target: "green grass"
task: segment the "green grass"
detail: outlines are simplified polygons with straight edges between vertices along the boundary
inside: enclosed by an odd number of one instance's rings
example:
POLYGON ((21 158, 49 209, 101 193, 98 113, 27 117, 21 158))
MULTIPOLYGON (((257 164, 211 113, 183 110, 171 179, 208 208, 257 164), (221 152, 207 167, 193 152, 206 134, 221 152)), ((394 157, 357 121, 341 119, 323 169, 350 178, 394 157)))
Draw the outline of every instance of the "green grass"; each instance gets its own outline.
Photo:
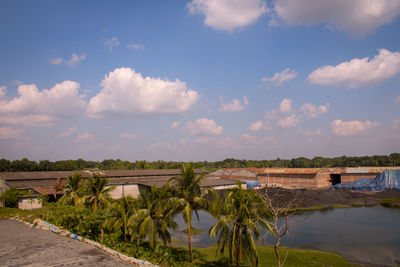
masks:
POLYGON ((380 201, 380 204, 385 207, 392 208, 400 208, 400 199, 392 198, 387 198, 389 199, 384 199, 380 201))
POLYGON ((42 209, 36 210, 21 210, 17 208, 13 208, 1 207, 0 210, 0 218, 17 218, 21 220, 27 221, 31 223, 32 223, 35 218, 40 218, 41 210, 42 209))
MULTIPOLYGON (((199 228, 196 228, 192 227, 191 230, 191 235, 196 235, 201 233, 203 229, 199 228)), ((187 229, 183 229, 185 230, 181 231, 187 234, 187 229)))
MULTIPOLYGON (((282 247, 279 250, 282 262, 287 252, 287 258, 284 266, 291 266, 295 267, 302 266, 333 266, 354 267, 360 265, 353 264, 337 254, 311 250, 306 250, 282 247)), ((221 259, 219 256, 216 256, 216 249, 214 246, 209 248, 202 248, 196 249, 201 258, 196 260, 196 264, 193 266, 229 266, 227 256, 221 259)), ((277 266, 275 255, 272 247, 258 247, 260 266, 277 266)), ((251 266, 245 263, 241 266, 251 266)))

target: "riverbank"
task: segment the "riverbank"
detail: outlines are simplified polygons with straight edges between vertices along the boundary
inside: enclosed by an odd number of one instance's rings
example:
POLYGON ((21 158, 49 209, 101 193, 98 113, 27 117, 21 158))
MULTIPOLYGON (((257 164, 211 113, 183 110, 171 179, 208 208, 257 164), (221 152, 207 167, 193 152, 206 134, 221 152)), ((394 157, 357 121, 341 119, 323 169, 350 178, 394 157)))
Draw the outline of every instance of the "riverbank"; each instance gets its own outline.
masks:
MULTIPOLYGON (((356 266, 337 254, 317 251, 291 248, 281 248, 282 257, 288 253, 287 260, 285 266, 320 266, 325 266, 329 265, 336 266, 356 266)), ((187 258, 188 252, 186 247, 173 247, 174 253, 182 255, 181 259, 180 266, 228 266, 228 261, 227 256, 220 258, 217 254, 217 249, 213 247, 195 249, 196 260, 194 265, 187 262, 187 258)), ((24 238, 29 237, 30 243, 30 247, 34 247, 43 248, 43 244, 34 245, 34 243, 41 239, 44 232, 46 236, 46 244, 50 244, 49 238, 57 240, 63 237, 47 232, 33 229, 21 224, 11 222, 1 228, 7 232, 0 235, 7 235, 7 240, 12 240, 16 245, 21 237, 18 233, 23 233, 24 238), (16 231, 9 227, 21 227, 25 229, 16 231)), ((24 211, 16 209, 6 208, 0 208, 0 217, 5 224, 4 218, 11 217, 17 217, 23 220, 32 222, 36 218, 40 216, 41 210, 29 211, 24 211)), ((9 250, 5 251, 7 244, 1 244, 1 249, 9 259, 12 259, 12 263, 18 262, 22 263, 28 260, 35 262, 43 259, 34 257, 30 254, 19 254, 9 250)), ((260 266, 271 266, 275 265, 275 257, 271 247, 258 247, 260 258, 260 266)), ((90 256, 94 255, 103 259, 103 254, 96 252, 96 248, 90 251, 90 255, 85 255, 90 249, 86 249, 79 250, 79 247, 77 252, 81 257, 78 262, 81 263, 82 258, 88 263, 86 260, 91 261, 90 256)), ((122 247, 127 247, 122 245, 118 250, 124 254, 122 247)), ((50 258, 50 260, 60 261, 61 259, 50 258)), ((65 243, 70 241, 61 241, 65 243)))

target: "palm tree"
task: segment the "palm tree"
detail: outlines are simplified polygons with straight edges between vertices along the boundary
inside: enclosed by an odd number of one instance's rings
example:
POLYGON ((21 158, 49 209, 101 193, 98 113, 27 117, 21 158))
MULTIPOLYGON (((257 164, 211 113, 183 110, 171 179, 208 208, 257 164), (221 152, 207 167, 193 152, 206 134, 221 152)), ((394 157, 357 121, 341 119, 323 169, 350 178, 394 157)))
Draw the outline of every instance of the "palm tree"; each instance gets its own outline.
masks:
POLYGON ((93 211, 97 211, 95 210, 99 207, 97 206, 103 206, 107 205, 110 201, 111 197, 110 196, 110 192, 115 189, 115 186, 107 187, 108 182, 108 178, 104 177, 99 174, 94 174, 93 177, 89 178, 89 182, 87 188, 87 194, 86 199, 89 206, 92 207, 93 211))
POLYGON ((186 165, 182 165, 182 175, 179 177, 174 177, 170 179, 168 183, 171 187, 172 190, 175 197, 173 199, 177 209, 182 215, 187 227, 188 246, 190 255, 190 262, 193 262, 193 255, 191 241, 191 219, 193 211, 194 211, 199 221, 198 210, 206 207, 207 201, 202 197, 209 191, 201 187, 201 185, 205 178, 203 174, 196 176, 191 162, 186 165))
POLYGON ((112 230, 121 231, 123 235, 124 242, 128 241, 127 237, 128 233, 128 221, 130 217, 131 217, 135 210, 134 204, 134 200, 130 197, 123 197, 123 198, 114 202, 109 206, 108 210, 111 214, 109 218, 105 221, 104 225, 108 230, 112 230))
POLYGON ((209 237, 214 238, 218 236, 217 240, 218 248, 222 255, 226 246, 229 246, 229 259, 231 263, 234 255, 235 256, 236 262, 236 266, 239 266, 244 254, 250 260, 253 266, 258 266, 258 253, 256 248, 255 239, 258 239, 260 233, 257 226, 259 225, 266 226, 269 230, 270 226, 260 215, 264 213, 265 207, 260 196, 253 191, 243 189, 240 180, 238 183, 238 187, 230 191, 220 205, 220 215, 217 221, 209 230, 209 237))
POLYGON ((82 195, 83 197, 82 190, 82 177, 81 175, 77 173, 73 173, 71 176, 67 177, 66 187, 64 190, 64 195, 59 199, 58 203, 62 205, 68 203, 73 205, 77 205, 82 204, 82 195))
POLYGON ((130 225, 138 228, 138 233, 136 233, 138 237, 144 237, 149 236, 149 242, 152 249, 155 250, 157 246, 158 237, 166 244, 171 242, 171 236, 168 230, 168 228, 176 229, 177 225, 173 220, 174 212, 169 193, 165 188, 158 188, 153 186, 149 189, 142 191, 141 196, 138 201, 138 205, 139 207, 135 214, 130 219, 130 225))

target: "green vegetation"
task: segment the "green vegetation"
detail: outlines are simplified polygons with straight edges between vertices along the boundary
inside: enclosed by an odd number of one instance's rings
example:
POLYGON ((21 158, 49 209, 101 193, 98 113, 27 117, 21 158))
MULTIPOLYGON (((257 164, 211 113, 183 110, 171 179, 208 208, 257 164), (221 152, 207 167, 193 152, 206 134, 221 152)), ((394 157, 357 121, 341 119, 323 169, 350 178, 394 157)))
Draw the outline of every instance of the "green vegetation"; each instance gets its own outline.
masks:
POLYGON ((4 193, 0 195, 0 201, 2 201, 4 203, 5 207, 11 207, 11 208, 19 206, 18 205, 18 201, 20 196, 26 195, 30 195, 30 193, 29 191, 19 190, 16 188, 11 188, 7 190, 4 193))
POLYGON ((380 201, 380 204, 385 207, 392 208, 400 208, 400 199, 392 198, 387 198, 389 199, 384 199, 380 201))
MULTIPOLYGON (((279 254, 284 255, 282 265, 289 266, 323 266, 327 265, 352 266, 336 254, 281 248, 278 254, 277 247, 256 247, 260 233, 260 229, 264 229, 279 239, 282 233, 272 230, 275 225, 266 198, 252 190, 244 190, 239 182, 237 188, 231 190, 221 199, 214 191, 210 191, 212 202, 203 197, 207 192, 200 186, 204 176, 196 176, 192 164, 182 166, 182 176, 171 179, 167 185, 161 188, 153 187, 142 190, 138 200, 127 197, 117 200, 111 200, 107 179, 96 175, 90 178, 82 178, 75 174, 68 178, 65 196, 56 203, 49 203, 42 197, 43 208, 32 211, 24 211, 13 208, 0 208, 0 217, 17 217, 31 222, 37 217, 82 236, 99 242, 111 248, 133 257, 143 259, 162 266, 228 266, 234 262, 236 266, 261 266, 280 265, 279 254), (218 248, 192 249, 190 236, 201 230, 191 227, 192 212, 196 214, 200 210, 204 210, 216 218, 217 222, 209 229, 209 236, 217 239, 218 248), (170 247, 171 239, 170 231, 178 228, 174 218, 180 214, 185 222, 189 248, 170 247)), ((290 210, 288 205, 285 210, 290 210)))
MULTIPOLYGON (((332 158, 316 157, 310 159, 303 157, 288 159, 282 159, 278 158, 269 160, 252 160, 226 159, 222 161, 209 162, 205 161, 192 163, 194 168, 203 168, 207 170, 211 170, 221 168, 237 168, 256 167, 261 168, 274 167, 297 168, 342 167, 375 166, 400 166, 400 153, 394 153, 389 155, 381 155, 358 157, 350 157, 344 156, 332 158)), ((148 169, 179 169, 185 162, 156 161, 152 162, 144 161, 139 161, 131 162, 118 159, 108 159, 101 161, 87 161, 82 159, 57 161, 53 162, 48 160, 42 160, 38 162, 24 158, 20 160, 11 161, 6 159, 0 159, 0 172, 7 171, 15 172, 16 171, 66 171, 81 170, 93 168, 97 168, 103 170, 111 170, 148 169)))

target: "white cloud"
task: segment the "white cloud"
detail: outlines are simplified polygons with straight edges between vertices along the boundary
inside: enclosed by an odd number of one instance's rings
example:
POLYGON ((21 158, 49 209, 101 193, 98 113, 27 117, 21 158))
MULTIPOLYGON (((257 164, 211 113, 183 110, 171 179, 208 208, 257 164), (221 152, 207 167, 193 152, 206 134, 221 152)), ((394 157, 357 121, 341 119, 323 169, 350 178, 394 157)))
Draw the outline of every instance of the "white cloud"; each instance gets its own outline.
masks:
MULTIPOLYGON (((400 103, 400 96, 397 96, 396 98, 396 102, 399 103, 400 103)), ((1 93, 1 89, 0 92, 1 93)), ((0 95, 1 97, 1 94, 0 95)))
POLYGON ((264 14, 268 13, 268 8, 263 0, 245 0, 247 1, 239 0, 193 0, 187 4, 190 14, 201 14, 205 15, 204 23, 211 27, 219 30, 223 30, 231 32, 236 29, 246 26, 255 22, 264 14))
POLYGON ((127 49, 128 48, 132 50, 144 50, 145 48, 145 46, 141 44, 133 43, 135 42, 131 42, 127 45, 127 49))
POLYGON ((304 114, 305 116, 311 118, 315 118, 322 114, 327 112, 329 108, 330 104, 328 102, 326 105, 322 105, 318 107, 315 106, 315 105, 307 103, 305 103, 300 109, 304 114))
POLYGON ((0 97, 0 123, 15 124, 33 126, 46 126, 54 124, 56 120, 64 118, 70 118, 76 116, 80 110, 86 105, 82 95, 79 95, 78 89, 79 87, 79 83, 72 81, 64 81, 57 84, 50 89, 46 89, 39 91, 36 85, 20 85, 18 88, 18 96, 8 101, 0 97))
POLYGON ((296 114, 292 114, 280 119, 278 119, 277 124, 282 128, 287 128, 296 127, 299 121, 300 121, 300 116, 299 118, 296 114))
POLYGON ((121 133, 119 136, 119 138, 127 139, 132 140, 138 139, 139 137, 139 135, 134 133, 121 133))
POLYGON ((77 127, 74 126, 70 128, 63 132, 58 135, 60 137, 65 137, 70 136, 76 132, 77 128, 77 127))
POLYGON ((20 136, 22 132, 22 130, 16 129, 9 127, 0 127, 0 140, 5 139, 13 139, 20 136))
POLYGON ((117 37, 113 37, 104 41, 104 45, 112 52, 113 48, 119 46, 120 44, 120 42, 117 37))
POLYGON ((223 127, 217 125, 215 121, 207 118, 200 118, 195 121, 196 122, 189 121, 186 123, 185 128, 184 130, 192 135, 219 135, 222 133, 223 127))
POLYGON ((49 61, 49 63, 54 65, 58 65, 62 63, 64 63, 68 65, 72 66, 76 64, 80 61, 86 58, 86 55, 84 54, 79 55, 72 52, 70 60, 66 61, 65 61, 60 57, 55 58, 51 58, 49 61))
POLYGON ((7 87, 5 86, 0 86, 0 102, 1 100, 4 96, 5 96, 7 91, 7 87))
POLYGON ((314 131, 310 130, 304 131, 298 131, 301 133, 309 137, 322 136, 323 134, 323 132, 318 128, 314 131))
POLYGON ((54 58, 50 58, 49 61, 50 64, 57 65, 61 64, 63 60, 61 57, 58 57, 54 58))
POLYGON ((94 142, 95 138, 95 136, 94 135, 87 132, 83 132, 85 133, 78 134, 74 140, 72 141, 76 143, 81 142, 94 142))
POLYGON ((244 142, 241 142, 245 145, 257 145, 265 143, 273 144, 278 142, 277 141, 275 138, 267 136, 261 137, 263 138, 258 138, 255 136, 253 136, 248 134, 244 134, 241 136, 244 142))
POLYGON ((386 79, 390 78, 400 72, 400 52, 391 52, 385 49, 380 49, 379 54, 370 60, 366 57, 361 59, 357 58, 351 60, 351 61, 340 63, 339 65, 335 66, 328 65, 317 69, 309 75, 308 79, 311 84, 326 85, 339 85, 343 84, 352 87, 357 87, 361 84, 368 84, 377 83, 386 79))
POLYGON ((171 129, 175 129, 179 127, 180 126, 180 122, 176 121, 172 122, 172 123, 170 127, 171 129))
POLYGON ((165 142, 159 142, 151 144, 150 147, 152 149, 159 149, 174 150, 178 150, 178 146, 171 143, 167 141, 163 141, 165 142))
POLYGON ((179 80, 171 81, 165 79, 148 77, 144 77, 130 68, 118 68, 108 74, 101 83, 102 90, 90 100, 87 109, 88 115, 93 118, 100 118, 109 115, 122 115, 129 116, 151 114, 175 114, 184 112, 190 109, 197 101, 199 97, 198 93, 192 90, 188 90, 186 83, 179 80))
POLYGON ((76 64, 80 61, 86 58, 86 55, 84 54, 78 55, 74 53, 72 53, 71 58, 70 60, 66 62, 66 64, 71 65, 71 66, 76 64))
POLYGON ((263 77, 262 80, 264 82, 271 82, 276 84, 277 85, 282 85, 282 84, 295 78, 299 75, 298 74, 296 71, 289 68, 287 68, 281 72, 276 73, 273 77, 263 77))
POLYGON ((269 111, 265 114, 266 119, 274 120, 286 115, 292 112, 292 99, 284 98, 280 103, 280 104, 279 108, 275 110, 269 111))
POLYGON ((351 121, 347 121, 335 120, 331 122, 331 129, 333 133, 334 134, 340 136, 345 136, 360 135, 364 133, 368 130, 372 128, 376 127, 380 124, 378 122, 374 122, 368 121, 362 122, 357 120, 351 121))
POLYGON ((251 125, 249 128, 251 131, 257 131, 261 130, 262 126, 263 128, 264 123, 262 121, 258 121, 256 122, 252 124, 251 125))
POLYGON ((247 97, 244 97, 243 100, 243 104, 241 104, 241 101, 236 99, 232 99, 234 100, 230 103, 224 104, 226 103, 221 103, 221 107, 219 109, 220 112, 238 112, 243 110, 249 103, 247 97))
POLYGON ((276 0, 273 10, 275 15, 272 19, 275 25, 277 19, 287 25, 314 25, 324 23, 330 28, 343 30, 348 33, 355 36, 363 36, 372 32, 380 26, 391 23, 400 13, 400 1, 396 0, 306 0, 276 0))

